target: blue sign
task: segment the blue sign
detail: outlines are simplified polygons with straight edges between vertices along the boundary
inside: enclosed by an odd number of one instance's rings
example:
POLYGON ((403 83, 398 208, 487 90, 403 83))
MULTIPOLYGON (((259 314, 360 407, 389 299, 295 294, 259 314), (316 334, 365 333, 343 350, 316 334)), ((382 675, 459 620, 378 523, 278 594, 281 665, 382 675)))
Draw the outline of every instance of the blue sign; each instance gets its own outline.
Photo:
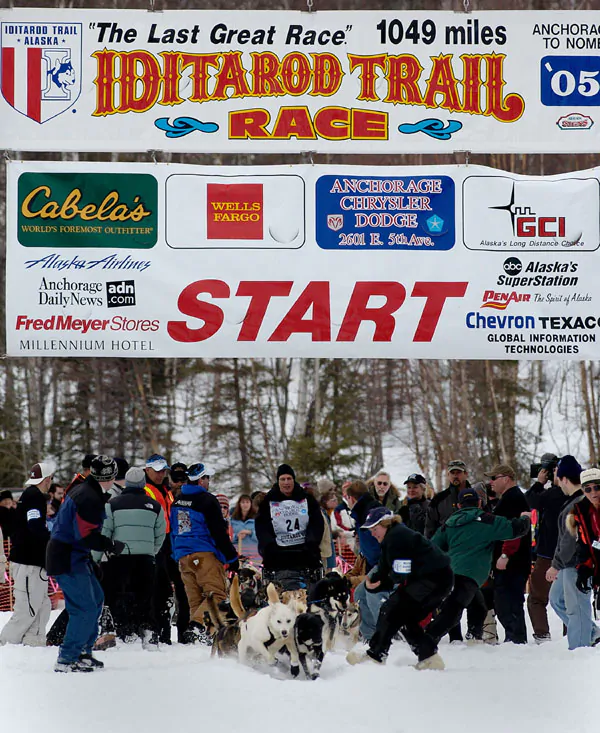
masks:
POLYGON ((448 176, 403 176, 393 177, 340 175, 322 175, 316 182, 316 241, 321 249, 388 250, 450 250, 455 244, 455 182, 448 176))
POLYGON ((541 101, 544 106, 566 106, 570 107, 591 106, 600 106, 600 56, 546 56, 541 59, 541 101))

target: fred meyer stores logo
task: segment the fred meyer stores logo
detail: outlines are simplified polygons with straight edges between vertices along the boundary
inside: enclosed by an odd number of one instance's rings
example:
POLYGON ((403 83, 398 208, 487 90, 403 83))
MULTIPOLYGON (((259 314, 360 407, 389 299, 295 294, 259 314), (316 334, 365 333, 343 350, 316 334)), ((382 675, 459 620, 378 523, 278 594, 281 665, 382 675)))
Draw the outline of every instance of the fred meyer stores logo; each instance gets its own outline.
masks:
POLYGON ((24 247, 40 247, 115 248, 142 249, 152 248, 157 243, 157 210, 158 188, 156 179, 151 174, 74 173, 24 173, 18 179, 18 240, 24 247))

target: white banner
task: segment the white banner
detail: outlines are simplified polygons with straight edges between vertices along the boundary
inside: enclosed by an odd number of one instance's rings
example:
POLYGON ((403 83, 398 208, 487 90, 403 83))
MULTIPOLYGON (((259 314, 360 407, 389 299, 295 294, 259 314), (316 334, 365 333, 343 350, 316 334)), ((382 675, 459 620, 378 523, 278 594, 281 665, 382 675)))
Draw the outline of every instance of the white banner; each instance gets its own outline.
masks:
POLYGON ((13 162, 8 164, 6 313, 7 349, 11 356, 248 357, 322 357, 591 359, 599 357, 600 297, 596 292, 599 275, 600 220, 599 169, 546 178, 525 177, 477 166, 417 167, 280 166, 239 168, 141 164, 13 162))
POLYGON ((596 11, 499 11, 482 13, 346 11, 304 13, 281 11, 142 11, 14 8, 0 11, 1 80, 0 115, 0 147, 14 150, 218 152, 255 154, 311 151, 332 153, 565 152, 595 152, 599 149, 600 63, 600 20, 596 11))

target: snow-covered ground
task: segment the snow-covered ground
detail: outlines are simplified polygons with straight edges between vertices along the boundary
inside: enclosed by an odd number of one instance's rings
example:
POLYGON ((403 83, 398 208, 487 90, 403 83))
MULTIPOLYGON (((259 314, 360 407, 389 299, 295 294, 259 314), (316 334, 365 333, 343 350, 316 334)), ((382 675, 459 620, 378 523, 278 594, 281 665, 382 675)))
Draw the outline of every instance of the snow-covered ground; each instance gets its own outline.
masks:
MULTIPOLYGON (((483 733, 597 733, 597 693, 600 676, 600 648, 567 651, 558 619, 551 613, 553 641, 542 646, 450 646, 443 641, 440 650, 448 668, 443 672, 414 670, 415 659, 406 646, 396 641, 386 667, 365 664, 357 667, 347 666, 342 650, 327 654, 319 681, 292 680, 241 666, 233 659, 211 658, 209 649, 174 645, 156 653, 144 652, 139 645, 125 646, 97 654, 106 664, 105 670, 86 675, 64 675, 52 673, 57 650, 7 646, 0 648, 1 731, 29 733, 159 733, 182 731, 261 733, 368 733, 375 730, 390 733, 483 733)), ((0 613, 0 628, 10 616, 0 613)))

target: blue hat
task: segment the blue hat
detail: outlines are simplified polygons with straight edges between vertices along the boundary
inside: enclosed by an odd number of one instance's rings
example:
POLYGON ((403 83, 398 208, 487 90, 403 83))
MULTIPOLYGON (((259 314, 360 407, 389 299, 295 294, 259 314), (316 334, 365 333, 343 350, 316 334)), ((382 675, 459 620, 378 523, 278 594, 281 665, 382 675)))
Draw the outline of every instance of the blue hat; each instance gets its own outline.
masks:
POLYGON ((158 454, 153 454, 148 458, 146 463, 145 468, 150 468, 156 471, 159 471, 169 469, 168 463, 162 455, 158 454))
POLYGON ((464 506, 477 506, 480 500, 480 496, 474 488, 468 487, 459 492, 458 499, 458 503, 464 506))
POLYGON ((365 522, 361 527, 361 529, 370 529, 374 527, 378 524, 384 519, 393 517, 393 513, 389 510, 384 507, 380 506, 373 509, 369 512, 366 518, 365 522))
POLYGON ((189 466, 187 473, 188 477, 190 481, 197 481, 202 478, 206 476, 210 477, 212 473, 211 469, 203 463, 196 463, 189 466))
POLYGON ((558 478, 568 478, 573 484, 580 484, 580 475, 583 470, 582 466, 578 462, 572 455, 566 455, 559 459, 556 474, 558 478))

